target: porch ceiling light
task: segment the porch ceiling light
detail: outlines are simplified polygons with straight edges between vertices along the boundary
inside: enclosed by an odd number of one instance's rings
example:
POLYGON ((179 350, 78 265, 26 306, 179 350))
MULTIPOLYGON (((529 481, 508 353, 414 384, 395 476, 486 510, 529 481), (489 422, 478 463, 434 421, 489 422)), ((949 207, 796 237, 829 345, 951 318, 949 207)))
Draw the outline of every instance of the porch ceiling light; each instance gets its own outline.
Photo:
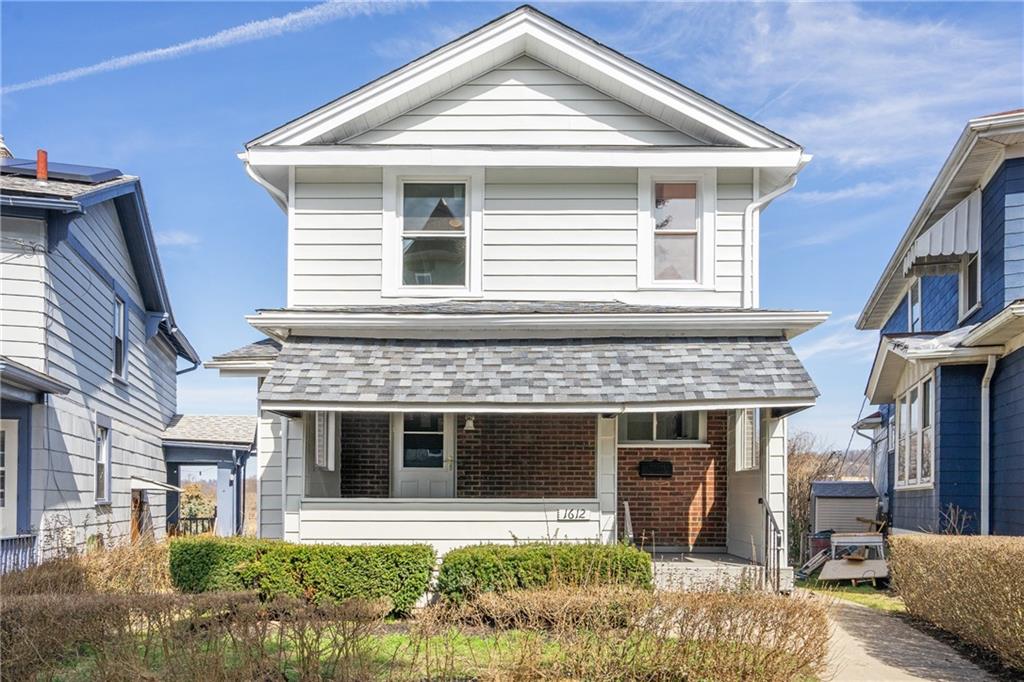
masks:
POLYGON ((464 427, 464 431, 470 432, 471 431, 475 431, 475 421, 473 416, 467 416, 465 422, 464 427))

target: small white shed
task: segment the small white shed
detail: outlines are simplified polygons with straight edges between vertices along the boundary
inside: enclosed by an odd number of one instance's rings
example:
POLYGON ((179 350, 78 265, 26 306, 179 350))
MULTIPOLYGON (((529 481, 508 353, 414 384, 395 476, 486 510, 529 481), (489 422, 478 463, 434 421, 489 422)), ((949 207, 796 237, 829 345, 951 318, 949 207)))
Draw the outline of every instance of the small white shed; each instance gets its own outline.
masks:
POLYGON ((812 483, 811 496, 811 507, 812 529, 814 533, 830 530, 837 532, 857 532, 869 530, 865 523, 857 518, 873 519, 877 516, 878 494, 871 481, 816 481, 812 483))

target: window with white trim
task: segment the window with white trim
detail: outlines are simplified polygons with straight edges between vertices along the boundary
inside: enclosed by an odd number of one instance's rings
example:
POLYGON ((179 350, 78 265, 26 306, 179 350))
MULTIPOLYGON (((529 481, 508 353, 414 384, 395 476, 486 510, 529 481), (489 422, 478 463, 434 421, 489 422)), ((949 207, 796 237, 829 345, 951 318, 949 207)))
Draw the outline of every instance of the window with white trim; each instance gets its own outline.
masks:
POLYGON ((897 429, 898 435, 896 445, 896 488, 931 485, 934 460, 934 377, 928 377, 913 386, 897 398, 897 429))
POLYGON ((908 298, 908 328, 910 332, 921 332, 923 328, 922 287, 922 282, 921 278, 916 278, 910 287, 908 298))
POLYGON ((461 289, 467 287, 468 222, 466 182, 422 181, 402 181, 401 186, 400 217, 401 239, 401 285, 408 287, 455 287, 461 289))
POLYGON ((95 429, 95 438, 94 451, 95 459, 94 478, 95 504, 109 504, 111 497, 110 493, 112 476, 111 471, 111 465, 112 457, 110 419, 97 414, 95 429))
POLYGON ((734 420, 735 466, 735 471, 745 471, 758 470, 760 466, 763 444, 763 411, 759 408, 738 410, 735 414, 734 420))
POLYGON ((637 271, 638 287, 645 289, 712 290, 715 286, 715 238, 717 179, 717 169, 691 169, 683 173, 667 173, 661 169, 641 168, 638 172, 638 198, 637 271))
POLYGON ((653 220, 654 240, 653 275, 656 282, 696 281, 698 277, 700 221, 698 195, 698 184, 694 182, 654 182, 653 220))
POLYGON ((127 379, 128 349, 127 339, 128 333, 127 309, 123 299, 115 294, 114 301, 113 342, 112 350, 113 354, 113 375, 118 378, 127 379))
POLYGON ((959 311, 961 319, 969 315, 980 304, 981 274, 979 253, 965 254, 962 260, 959 281, 959 311))
POLYGON ((620 415, 618 419, 618 443, 623 444, 685 444, 704 443, 706 439, 706 413, 699 411, 681 411, 679 412, 629 413, 620 415))

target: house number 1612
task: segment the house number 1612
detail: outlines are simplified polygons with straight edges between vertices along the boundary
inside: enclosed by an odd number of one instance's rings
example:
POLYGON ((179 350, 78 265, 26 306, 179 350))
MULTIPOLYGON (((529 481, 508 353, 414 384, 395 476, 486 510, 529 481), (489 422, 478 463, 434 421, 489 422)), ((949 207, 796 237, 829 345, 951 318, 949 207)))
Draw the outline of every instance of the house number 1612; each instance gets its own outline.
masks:
POLYGON ((563 508, 557 510, 557 520, 562 521, 586 521, 589 517, 588 510, 584 508, 563 508))

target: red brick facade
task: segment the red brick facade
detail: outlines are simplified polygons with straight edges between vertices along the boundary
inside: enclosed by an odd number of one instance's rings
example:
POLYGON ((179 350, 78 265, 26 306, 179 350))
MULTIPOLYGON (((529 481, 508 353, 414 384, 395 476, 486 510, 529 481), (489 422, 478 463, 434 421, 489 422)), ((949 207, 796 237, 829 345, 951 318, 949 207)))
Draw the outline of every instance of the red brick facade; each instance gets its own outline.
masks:
POLYGON ((390 493, 390 415, 386 413, 345 413, 342 417, 342 443, 340 461, 341 497, 388 497, 390 493))
POLYGON ((707 419, 708 448, 652 448, 618 447, 618 520, 620 529, 624 529, 623 502, 628 500, 634 536, 638 541, 643 537, 649 547, 652 541, 660 546, 701 547, 720 547, 726 545, 726 501, 728 417, 727 412, 710 412, 707 419), (640 461, 654 459, 673 462, 672 478, 641 478, 638 471, 640 461))
POLYGON ((536 415, 489 414, 474 416, 475 431, 463 430, 465 416, 459 415, 456 441, 457 463, 457 497, 513 498, 592 498, 596 496, 596 417, 592 415, 536 415))

